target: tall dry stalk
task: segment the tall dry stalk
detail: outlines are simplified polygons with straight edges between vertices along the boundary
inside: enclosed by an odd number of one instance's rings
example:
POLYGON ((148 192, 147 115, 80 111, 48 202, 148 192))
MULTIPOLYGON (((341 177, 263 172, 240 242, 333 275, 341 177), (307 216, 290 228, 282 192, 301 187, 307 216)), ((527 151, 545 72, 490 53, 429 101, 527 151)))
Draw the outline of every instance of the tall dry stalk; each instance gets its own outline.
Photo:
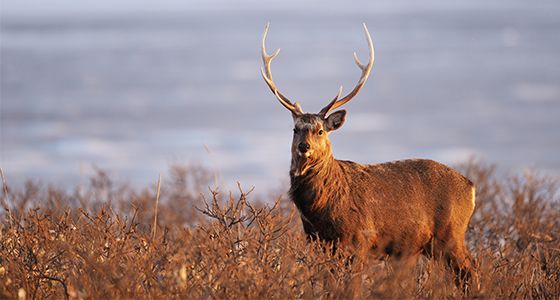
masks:
POLYGON ((1 197, 2 203, 2 205, 4 209, 8 215, 10 222, 13 226, 13 217, 10 209, 9 202, 9 193, 6 179, 2 168, 0 166, 0 176, 2 181, 3 187, 3 196, 1 197))
POLYGON ((158 208, 159 204, 160 193, 161 185, 161 174, 159 174, 158 178, 157 187, 156 198, 155 209, 153 225, 152 232, 152 240, 155 239, 157 227, 158 208))

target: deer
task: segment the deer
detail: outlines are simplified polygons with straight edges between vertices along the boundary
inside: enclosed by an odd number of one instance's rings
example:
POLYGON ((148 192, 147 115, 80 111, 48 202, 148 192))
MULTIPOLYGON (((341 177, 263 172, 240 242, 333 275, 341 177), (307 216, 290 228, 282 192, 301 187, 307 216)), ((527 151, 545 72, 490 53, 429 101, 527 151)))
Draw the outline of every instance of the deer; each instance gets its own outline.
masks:
POLYGON ((291 112, 294 125, 291 149, 290 182, 289 196, 299 211, 304 231, 308 238, 332 243, 335 248, 342 245, 351 247, 363 255, 369 253, 383 257, 416 259, 420 256, 444 258, 455 274, 456 281, 467 282, 474 275, 472 258, 465 244, 465 234, 475 207, 475 186, 471 181, 457 171, 441 163, 427 159, 409 159, 366 165, 346 160, 334 159, 329 135, 344 125, 347 110, 335 110, 353 99, 363 87, 369 76, 374 62, 374 49, 372 40, 365 22, 363 26, 369 48, 369 61, 363 65, 354 51, 354 60, 362 73, 355 87, 343 98, 341 86, 336 97, 317 113, 304 113, 299 103, 291 101, 279 91, 273 80, 270 62, 279 55, 280 49, 269 55, 265 45, 269 27, 267 22, 263 35, 261 48, 263 64, 261 74, 265 82, 281 105, 291 112))

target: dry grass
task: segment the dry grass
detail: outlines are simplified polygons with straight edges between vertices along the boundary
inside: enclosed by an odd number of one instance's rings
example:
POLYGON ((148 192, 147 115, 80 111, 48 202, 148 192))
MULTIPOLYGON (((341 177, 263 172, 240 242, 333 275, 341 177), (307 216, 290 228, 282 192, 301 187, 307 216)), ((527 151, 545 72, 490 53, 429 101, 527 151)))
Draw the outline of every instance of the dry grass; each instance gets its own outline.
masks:
POLYGON ((156 206, 156 186, 139 191, 115 184, 101 170, 88 185, 69 192, 53 187, 42 187, 29 181, 21 190, 11 190, 6 184, 2 200, 5 212, 1 218, 0 245, 0 298, 96 298, 213 298, 224 299, 347 298, 354 294, 362 298, 536 298, 557 299, 560 295, 560 195, 556 180, 530 173, 520 176, 497 176, 492 166, 471 162, 460 166, 461 170, 476 183, 478 191, 477 210, 472 220, 467 239, 476 261, 481 285, 466 295, 453 284, 453 274, 440 261, 421 259, 416 265, 371 259, 360 266, 350 262, 345 255, 333 255, 318 243, 308 243, 303 235, 299 216, 287 199, 259 201, 248 192, 240 190, 227 195, 205 189, 212 177, 199 168, 174 167, 163 183, 159 202, 156 206), (155 219, 157 223, 157 232, 153 226, 155 219))

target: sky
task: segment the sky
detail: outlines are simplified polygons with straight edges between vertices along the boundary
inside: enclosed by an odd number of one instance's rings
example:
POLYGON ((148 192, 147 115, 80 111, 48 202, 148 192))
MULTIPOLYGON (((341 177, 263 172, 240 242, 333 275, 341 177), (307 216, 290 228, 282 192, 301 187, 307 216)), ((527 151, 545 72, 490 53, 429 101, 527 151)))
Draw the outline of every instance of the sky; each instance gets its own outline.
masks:
POLYGON ((306 112, 321 108, 324 98, 332 98, 341 83, 348 92, 360 73, 351 60, 353 50, 363 59, 366 46, 360 24, 366 20, 376 47, 376 63, 369 81, 354 102, 347 104, 349 113, 345 126, 331 137, 336 157, 367 163, 414 157, 428 157, 452 164, 475 155, 504 166, 520 169, 528 165, 560 174, 558 129, 560 110, 559 28, 560 4, 550 0, 529 3, 524 0, 392 1, 231 1, 223 0, 173 1, 140 1, 0 0, 1 96, 0 165, 17 181, 33 178, 72 184, 84 164, 109 169, 133 182, 148 183, 173 162, 202 162, 218 170, 229 184, 237 180, 263 188, 285 184, 289 165, 291 118, 275 100, 260 77, 259 42, 265 22, 270 21, 269 49, 282 48, 281 56, 273 63, 275 78, 282 91, 301 102, 306 112))

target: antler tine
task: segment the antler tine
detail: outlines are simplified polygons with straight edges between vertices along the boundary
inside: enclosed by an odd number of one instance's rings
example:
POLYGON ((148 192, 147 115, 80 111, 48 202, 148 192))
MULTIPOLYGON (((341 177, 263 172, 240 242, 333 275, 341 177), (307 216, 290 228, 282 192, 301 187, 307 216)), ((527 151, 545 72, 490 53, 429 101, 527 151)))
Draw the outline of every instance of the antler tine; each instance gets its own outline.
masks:
POLYGON ((261 49, 263 62, 264 66, 261 70, 261 73, 265 81, 270 89, 282 105, 296 115, 304 113, 298 103, 292 103, 289 99, 279 92, 274 82, 273 83, 272 73, 270 67, 271 62, 279 53, 281 49, 277 49, 273 54, 267 55, 265 43, 269 27, 269 23, 267 23, 263 35, 261 49))
POLYGON ((319 112, 319 115, 323 116, 323 117, 327 114, 334 103, 341 97, 343 89, 343 86, 340 86, 339 90, 337 94, 333 100, 325 107, 319 112))
POLYGON ((367 65, 363 65, 360 61, 355 51, 354 54, 354 59, 356 64, 362 71, 360 78, 354 88, 350 93, 340 100, 332 101, 325 107, 321 110, 321 114, 325 115, 329 112, 343 105, 352 99, 358 93, 365 83, 368 78, 374 63, 374 49, 372 40, 369 32, 367 27, 365 23, 363 23, 363 26, 368 43, 370 54, 369 61, 367 65))

